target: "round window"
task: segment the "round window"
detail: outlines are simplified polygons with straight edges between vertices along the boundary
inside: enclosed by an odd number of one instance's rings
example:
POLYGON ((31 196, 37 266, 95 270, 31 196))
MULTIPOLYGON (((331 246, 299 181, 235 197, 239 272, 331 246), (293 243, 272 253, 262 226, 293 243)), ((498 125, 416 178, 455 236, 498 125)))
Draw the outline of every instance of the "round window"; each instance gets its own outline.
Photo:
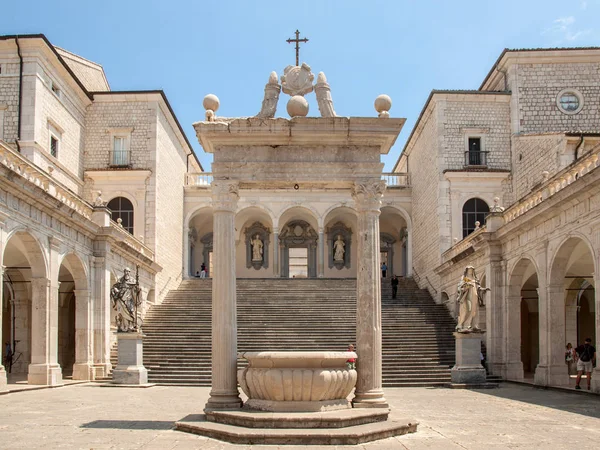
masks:
POLYGON ((583 105, 583 99, 580 93, 574 90, 570 89, 562 90, 557 97, 557 105, 562 112, 568 114, 576 114, 582 109, 583 105))

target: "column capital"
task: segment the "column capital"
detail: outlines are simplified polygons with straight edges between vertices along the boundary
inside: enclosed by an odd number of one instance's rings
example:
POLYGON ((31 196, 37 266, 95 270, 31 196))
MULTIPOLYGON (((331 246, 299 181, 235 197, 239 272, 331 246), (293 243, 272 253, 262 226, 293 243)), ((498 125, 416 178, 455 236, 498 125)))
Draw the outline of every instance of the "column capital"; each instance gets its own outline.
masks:
POLYGON ((272 230, 274 234, 279 234, 279 228, 277 227, 273 227, 273 229, 272 230))
POLYGON ((386 188, 386 183, 382 180, 367 180, 365 181, 358 181, 353 184, 351 189, 351 193, 356 205, 358 211, 365 212, 369 211, 379 213, 381 205, 381 200, 386 188))
POLYGON ((235 213, 237 209, 237 203, 239 199, 239 184, 237 181, 227 180, 222 180, 218 181, 213 181, 212 188, 213 211, 222 211, 235 213))

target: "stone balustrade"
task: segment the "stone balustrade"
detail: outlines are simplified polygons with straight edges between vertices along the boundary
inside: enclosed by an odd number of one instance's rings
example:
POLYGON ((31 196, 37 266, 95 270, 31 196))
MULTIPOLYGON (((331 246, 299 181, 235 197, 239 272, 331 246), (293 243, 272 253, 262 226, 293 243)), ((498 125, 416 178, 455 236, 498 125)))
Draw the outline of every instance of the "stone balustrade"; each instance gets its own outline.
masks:
POLYGON ((409 173, 400 172, 396 173, 382 173, 382 178, 386 183, 387 187, 410 187, 409 177, 409 173))
POLYGON ((153 251, 148 247, 139 239, 132 235, 119 224, 113 221, 111 221, 110 225, 113 230, 115 230, 121 242, 135 251, 153 261, 155 260, 155 256, 153 251))
POLYGON ((46 172, 40 169, 31 162, 9 147, 0 143, 0 163, 16 174, 24 178, 29 182, 42 189, 48 194, 87 219, 91 219, 92 210, 92 206, 88 203, 80 198, 46 172))
POLYGON ((192 186, 204 188, 210 188, 211 184, 213 180, 213 174, 209 172, 204 172, 202 173, 189 173, 185 174, 185 186, 192 186))
POLYGON ((505 224, 511 222, 545 200, 554 195, 578 179, 600 166, 600 146, 597 146, 589 153, 573 163, 568 167, 564 169, 545 181, 535 190, 508 208, 504 213, 505 224))
POLYGON ((484 225, 467 236, 447 250, 442 254, 442 260, 447 261, 453 258, 462 253, 472 246, 474 241, 478 240, 478 236, 486 230, 485 224, 484 225))

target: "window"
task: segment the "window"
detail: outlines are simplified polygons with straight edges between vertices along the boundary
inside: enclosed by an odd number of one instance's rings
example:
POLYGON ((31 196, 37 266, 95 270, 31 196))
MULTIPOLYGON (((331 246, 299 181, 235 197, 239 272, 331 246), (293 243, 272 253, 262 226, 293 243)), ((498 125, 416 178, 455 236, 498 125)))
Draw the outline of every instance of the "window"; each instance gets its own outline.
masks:
POLYGON ((465 166, 483 166, 487 165, 486 156, 487 152, 484 152, 482 148, 482 137, 467 137, 467 150, 465 153, 465 166))
POLYGON ((133 235, 134 215, 134 209, 131 201, 124 197, 116 197, 109 202, 107 206, 111 211, 111 216, 112 220, 116 222, 119 218, 123 221, 121 223, 124 229, 133 235))
POLYGON ((113 136, 113 149, 111 159, 111 165, 119 167, 129 166, 130 162, 128 146, 128 138, 125 136, 113 136))
POLYGON ((57 159, 58 155, 59 142, 58 138, 51 134, 50 139, 50 154, 57 159))
POLYGON ((51 83, 51 89, 53 93, 59 97, 61 92, 59 88, 52 82, 51 83))
POLYGON ((565 89, 558 94, 557 99, 557 106, 563 113, 568 114, 576 114, 582 110, 583 104, 583 98, 581 94, 577 90, 573 89, 565 89))
POLYGON ((482 226, 489 212, 489 205, 484 201, 477 198, 472 198, 465 203, 463 207, 463 238, 464 238, 474 231, 476 227, 475 222, 479 221, 482 226))

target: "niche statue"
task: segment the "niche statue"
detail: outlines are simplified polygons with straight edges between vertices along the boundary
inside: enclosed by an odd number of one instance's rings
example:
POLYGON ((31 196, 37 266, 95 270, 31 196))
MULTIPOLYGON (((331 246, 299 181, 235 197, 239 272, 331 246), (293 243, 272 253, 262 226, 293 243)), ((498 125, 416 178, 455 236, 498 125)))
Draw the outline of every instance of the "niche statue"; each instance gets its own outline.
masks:
POLYGON ((339 262, 343 262, 344 260, 345 248, 345 244, 343 240, 341 235, 338 235, 336 240, 334 244, 334 261, 339 262))
POLYGON ((139 265, 136 269, 136 274, 135 279, 132 279, 129 268, 125 268, 123 276, 112 286, 110 293, 113 309, 116 309, 116 325, 119 332, 135 332, 139 331, 138 308, 141 304, 141 290, 139 286, 139 265))
POLYGON ((251 242, 252 248, 252 261, 262 261, 263 259, 263 243, 258 234, 257 234, 251 242))
POLYGON ((457 301, 459 304, 459 311, 458 324, 455 330, 460 333, 481 332, 478 326, 478 312, 479 306, 484 306, 483 295, 491 289, 482 287, 477 277, 475 270, 473 266, 467 266, 458 284, 457 291, 457 301))

